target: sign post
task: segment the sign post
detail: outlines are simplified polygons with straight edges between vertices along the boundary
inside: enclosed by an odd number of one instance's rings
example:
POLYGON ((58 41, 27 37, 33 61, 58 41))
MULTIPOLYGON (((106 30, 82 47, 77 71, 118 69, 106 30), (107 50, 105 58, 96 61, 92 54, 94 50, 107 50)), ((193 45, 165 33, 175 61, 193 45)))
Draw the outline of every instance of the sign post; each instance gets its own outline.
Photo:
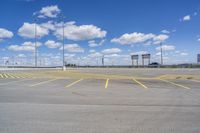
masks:
POLYGON ((144 67, 144 60, 147 59, 148 60, 148 64, 150 64, 150 59, 151 55, 149 54, 142 54, 142 64, 144 67))
POLYGON ((139 55, 131 55, 132 65, 133 66, 134 66, 134 62, 136 59, 136 63, 138 67, 138 63, 139 55))

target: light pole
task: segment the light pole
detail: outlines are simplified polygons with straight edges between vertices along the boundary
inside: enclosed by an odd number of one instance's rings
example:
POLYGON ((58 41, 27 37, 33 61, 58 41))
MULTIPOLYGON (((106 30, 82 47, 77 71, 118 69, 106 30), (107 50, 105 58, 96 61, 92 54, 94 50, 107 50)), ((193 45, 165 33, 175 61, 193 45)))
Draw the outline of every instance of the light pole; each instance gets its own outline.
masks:
POLYGON ((163 65, 163 54, 162 45, 162 41, 160 44, 160 51, 161 61, 161 65, 163 65))
POLYGON ((62 57, 63 61, 62 60, 63 64, 63 68, 62 68, 64 72, 66 70, 65 61, 65 50, 64 46, 65 40, 65 33, 64 29, 65 31, 64 18, 65 18, 64 15, 61 15, 60 18, 62 22, 62 39, 63 47, 62 51, 63 59, 62 57))
POLYGON ((34 25, 35 39, 35 67, 37 67, 37 23, 36 25, 37 19, 34 19, 35 23, 34 25))

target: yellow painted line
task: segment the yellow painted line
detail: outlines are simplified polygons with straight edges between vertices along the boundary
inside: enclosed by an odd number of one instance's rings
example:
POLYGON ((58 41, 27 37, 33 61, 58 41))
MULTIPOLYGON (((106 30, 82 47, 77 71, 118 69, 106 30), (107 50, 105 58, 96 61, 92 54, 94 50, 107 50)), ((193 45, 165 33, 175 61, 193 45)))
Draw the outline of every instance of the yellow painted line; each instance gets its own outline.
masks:
POLYGON ((139 85, 145 89, 148 89, 148 87, 144 85, 144 84, 137 80, 133 78, 132 80, 139 84, 139 85))
POLYGON ((8 78, 8 75, 4 73, 5 74, 3 74, 5 78, 8 78))
POLYGON ((72 86, 83 80, 84 79, 80 79, 78 80, 77 80, 71 83, 70 84, 65 86, 67 88, 72 86))
POLYGON ((188 87, 183 85, 172 82, 167 80, 162 79, 158 79, 164 82, 172 84, 179 87, 187 89, 192 89, 188 87))
POLYGON ((4 78, 2 74, 0 74, 0 77, 3 78, 4 78))
POLYGON ((191 81, 198 82, 200 82, 199 80, 192 79, 191 81))
POLYGON ((22 80, 12 81, 4 83, 1 83, 0 85, 6 85, 19 82, 30 80, 31 79, 24 79, 22 80))
POLYGON ((105 87, 107 90, 108 87, 109 79, 106 79, 105 87))
POLYGON ((38 86, 39 85, 51 82, 57 80, 57 78, 53 79, 50 80, 44 81, 34 84, 30 85, 30 87, 38 86))
POLYGON ((12 78, 15 78, 13 75, 8 73, 7 75, 12 78))

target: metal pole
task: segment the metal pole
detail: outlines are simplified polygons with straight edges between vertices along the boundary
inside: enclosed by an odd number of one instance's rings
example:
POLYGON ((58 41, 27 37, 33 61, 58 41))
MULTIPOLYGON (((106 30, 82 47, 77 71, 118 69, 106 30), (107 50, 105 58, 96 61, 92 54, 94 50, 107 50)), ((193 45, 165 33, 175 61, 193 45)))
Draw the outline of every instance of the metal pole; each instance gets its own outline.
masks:
POLYGON ((35 31, 34 29, 35 33, 35 67, 37 67, 37 31, 36 18, 35 20, 35 31))
POLYGON ((162 47, 162 43, 161 41, 160 46, 161 58, 161 65, 163 65, 163 52, 162 47))
POLYGON ((65 37, 64 39, 65 35, 64 29, 65 31, 64 22, 64 16, 62 14, 61 19, 63 24, 62 25, 62 29, 63 39, 62 37, 63 41, 63 50, 62 48, 63 59, 62 57, 63 61, 62 60, 63 64, 62 62, 63 65, 63 71, 67 70, 66 69, 65 62, 65 47, 64 49, 65 37))

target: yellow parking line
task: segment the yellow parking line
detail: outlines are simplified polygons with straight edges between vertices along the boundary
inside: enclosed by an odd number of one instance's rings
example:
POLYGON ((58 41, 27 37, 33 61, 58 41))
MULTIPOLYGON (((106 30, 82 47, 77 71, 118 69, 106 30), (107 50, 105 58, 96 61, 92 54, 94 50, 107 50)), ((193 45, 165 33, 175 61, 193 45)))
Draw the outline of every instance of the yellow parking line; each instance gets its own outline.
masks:
POLYGON ((65 86, 67 88, 72 86, 83 80, 84 79, 80 79, 78 80, 77 80, 71 83, 70 84, 65 86))
POLYGON ((30 80, 31 79, 24 79, 22 80, 12 81, 4 83, 1 83, 0 85, 6 85, 19 82, 30 80))
POLYGON ((192 89, 188 87, 183 85, 172 82, 167 80, 162 79, 158 79, 164 82, 172 84, 179 87, 187 89, 192 89))
POLYGON ((109 81, 109 79, 106 79, 105 86, 106 90, 107 89, 109 81))
POLYGON ((3 76, 6 78, 8 78, 8 75, 4 73, 3 76))
POLYGON ((34 84, 30 85, 30 87, 38 86, 39 85, 51 82, 57 80, 57 78, 53 79, 50 80, 44 81, 34 84))
POLYGON ((198 82, 200 82, 199 80, 192 79, 191 81, 198 82))
POLYGON ((4 78, 2 74, 0 74, 0 77, 3 78, 4 78))
POLYGON ((145 89, 148 89, 148 87, 144 85, 144 84, 137 80, 133 78, 132 80, 139 84, 139 85, 145 89))
POLYGON ((7 75, 12 78, 15 78, 13 75, 8 73, 7 75))

